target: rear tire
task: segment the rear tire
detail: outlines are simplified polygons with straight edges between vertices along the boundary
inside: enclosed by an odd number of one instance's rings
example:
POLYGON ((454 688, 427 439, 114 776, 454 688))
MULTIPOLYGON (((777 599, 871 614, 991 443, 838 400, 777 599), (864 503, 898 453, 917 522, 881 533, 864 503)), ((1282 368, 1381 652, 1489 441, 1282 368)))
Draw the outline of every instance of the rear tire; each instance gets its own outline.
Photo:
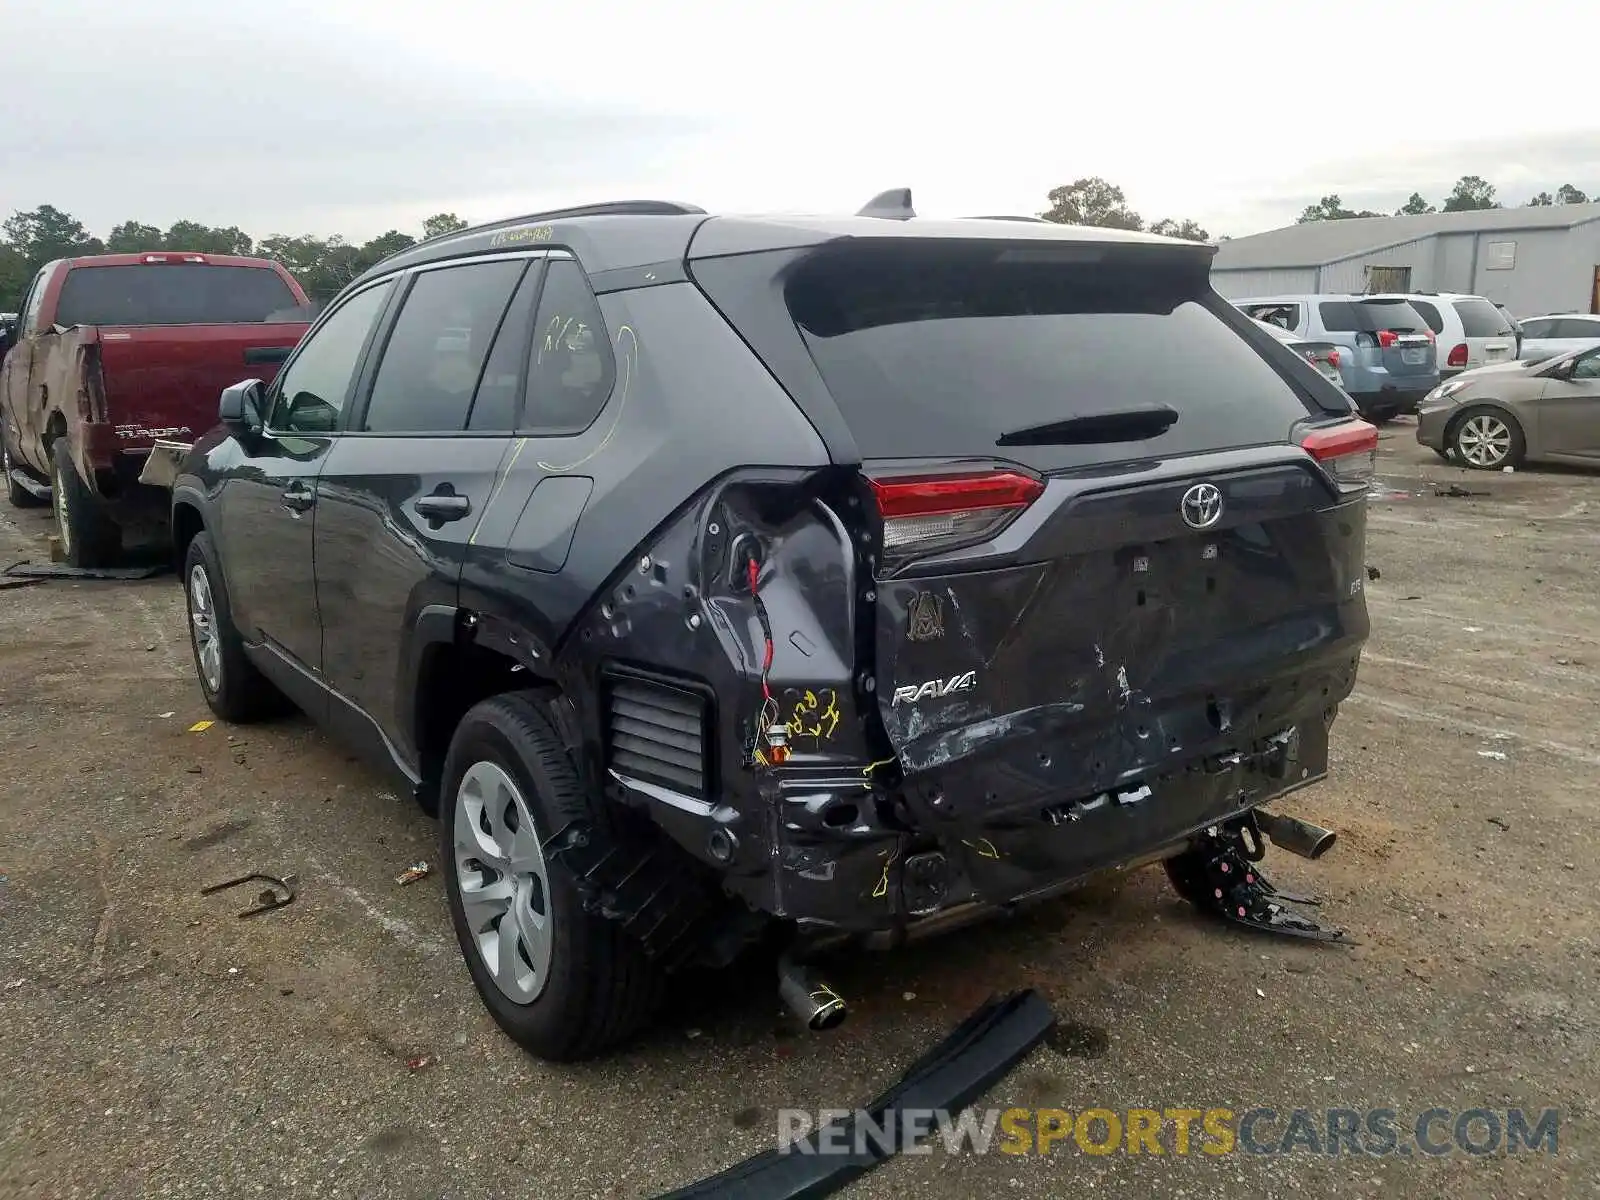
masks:
POLYGON ((243 724, 288 712, 292 705, 256 668, 245 653, 242 638, 232 620, 225 582, 209 534, 202 530, 190 542, 184 559, 183 578, 196 673, 209 708, 224 721, 243 724))
POLYGON ((1467 409, 1452 421, 1446 440, 1454 459, 1468 469, 1489 471, 1521 466, 1526 452, 1525 436, 1518 422, 1505 412, 1484 405, 1467 409))
POLYGON ((11 473, 19 468, 2 433, 0 433, 0 474, 4 474, 9 504, 17 508, 42 508, 46 502, 40 499, 16 483, 11 473))
POLYGON ((452 921, 470 975, 483 1003, 503 1031, 535 1056, 552 1061, 575 1061, 600 1055, 626 1040, 653 1017, 663 993, 663 974, 620 922, 586 911, 576 881, 564 863, 541 849, 572 821, 590 822, 598 836, 606 836, 604 799, 590 800, 539 699, 531 693, 509 693, 486 700, 470 710, 455 731, 444 766, 440 792, 440 855, 446 865, 446 889, 452 921))
POLYGON ((105 512, 102 500, 82 480, 72 459, 66 437, 59 437, 51 444, 52 486, 52 505, 62 552, 67 564, 74 567, 91 569, 110 565, 121 551, 121 529, 105 512))

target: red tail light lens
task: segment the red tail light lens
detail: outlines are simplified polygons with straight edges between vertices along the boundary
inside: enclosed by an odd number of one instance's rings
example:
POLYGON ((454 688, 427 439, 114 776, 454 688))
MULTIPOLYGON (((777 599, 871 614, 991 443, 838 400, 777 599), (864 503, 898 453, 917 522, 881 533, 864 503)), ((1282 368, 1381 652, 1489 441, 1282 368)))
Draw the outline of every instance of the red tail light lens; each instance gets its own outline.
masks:
POLYGON ((1341 364, 1341 360, 1339 352, 1337 349, 1328 351, 1326 356, 1329 364, 1335 368, 1339 368, 1341 364))
POLYGON ((990 537, 1042 494, 1045 486, 1037 479, 1019 472, 1002 470, 973 473, 874 478, 869 480, 884 524, 884 551, 895 554, 922 553, 964 545, 990 537))
POLYGON ((1379 346, 1383 348, 1389 348, 1394 346, 1398 340, 1398 336, 1393 330, 1379 330, 1376 335, 1379 346))
POLYGON ((1458 344, 1453 347, 1448 356, 1446 365, 1453 367, 1464 367, 1468 362, 1469 351, 1467 344, 1458 344))
POLYGON ((1378 429, 1368 422, 1357 419, 1310 431, 1302 438, 1301 447, 1326 470, 1346 493, 1355 493, 1367 490, 1375 477, 1378 442, 1378 429))

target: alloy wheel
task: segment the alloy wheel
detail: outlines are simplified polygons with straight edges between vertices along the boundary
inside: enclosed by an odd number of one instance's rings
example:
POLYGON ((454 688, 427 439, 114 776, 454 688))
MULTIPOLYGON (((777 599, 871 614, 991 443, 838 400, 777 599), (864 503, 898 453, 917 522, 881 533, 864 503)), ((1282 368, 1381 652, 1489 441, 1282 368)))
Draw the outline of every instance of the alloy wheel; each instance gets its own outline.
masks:
POLYGON ((553 940, 552 897, 544 854, 526 798, 510 775, 494 761, 477 761, 465 772, 457 793, 454 820, 454 866, 464 917, 474 945, 499 991, 516 1004, 529 1004, 542 993, 549 977, 553 940))
POLYGON ((222 683, 221 645, 213 594, 205 567, 197 563, 190 572, 189 585, 189 606, 192 638, 196 657, 204 683, 213 696, 220 691, 222 683))
POLYGON ((1509 457, 1512 443, 1512 432, 1503 420, 1489 413, 1478 413, 1468 418, 1458 431, 1455 439, 1458 451, 1467 462, 1480 467, 1492 467, 1500 464, 1509 457))

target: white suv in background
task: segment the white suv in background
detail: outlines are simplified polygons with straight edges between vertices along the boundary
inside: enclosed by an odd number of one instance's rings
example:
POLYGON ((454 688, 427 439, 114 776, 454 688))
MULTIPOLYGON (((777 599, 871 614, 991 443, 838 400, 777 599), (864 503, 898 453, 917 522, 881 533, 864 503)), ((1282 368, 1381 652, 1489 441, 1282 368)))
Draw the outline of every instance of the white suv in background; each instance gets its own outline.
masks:
POLYGON ((1517 355, 1516 331, 1504 314, 1492 303, 1480 296, 1451 293, 1395 293, 1373 298, 1405 299, 1415 308, 1435 334, 1441 381, 1465 371, 1493 363, 1513 361, 1517 355))

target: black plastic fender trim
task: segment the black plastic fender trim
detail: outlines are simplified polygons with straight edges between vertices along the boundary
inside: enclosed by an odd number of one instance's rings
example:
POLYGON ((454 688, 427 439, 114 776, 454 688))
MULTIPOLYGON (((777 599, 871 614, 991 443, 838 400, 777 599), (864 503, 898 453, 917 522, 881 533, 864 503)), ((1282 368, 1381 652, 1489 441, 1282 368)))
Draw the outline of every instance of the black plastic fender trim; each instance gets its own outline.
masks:
POLYGON ((1047 1034, 1056 1021, 1047 1003, 1030 989, 989 1000, 953 1030, 944 1041, 910 1067, 899 1082, 868 1105, 867 1114, 877 1128, 891 1130, 892 1146, 879 1146, 875 1134, 865 1139, 864 1152, 856 1154, 855 1117, 824 1127, 793 1147, 766 1151, 713 1176, 660 1196, 656 1200, 808 1200, 835 1194, 912 1142, 911 1131, 899 1122, 898 1111, 939 1109, 955 1112, 968 1106, 1013 1069, 1047 1034), (849 1154, 818 1154, 823 1137, 841 1140, 853 1149, 849 1154))

